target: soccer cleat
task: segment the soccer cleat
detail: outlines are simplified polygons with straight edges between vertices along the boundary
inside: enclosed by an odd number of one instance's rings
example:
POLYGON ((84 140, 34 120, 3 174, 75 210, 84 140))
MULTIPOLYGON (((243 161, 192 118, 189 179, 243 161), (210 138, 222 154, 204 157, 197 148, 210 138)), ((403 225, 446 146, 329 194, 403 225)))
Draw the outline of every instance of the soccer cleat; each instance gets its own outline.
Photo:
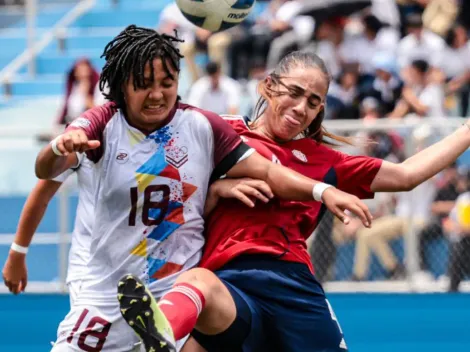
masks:
POLYGON ((138 278, 132 275, 126 275, 118 282, 118 298, 121 314, 129 325, 141 339, 147 352, 176 352, 175 343, 172 329, 167 319, 159 307, 155 299, 150 292, 138 278))

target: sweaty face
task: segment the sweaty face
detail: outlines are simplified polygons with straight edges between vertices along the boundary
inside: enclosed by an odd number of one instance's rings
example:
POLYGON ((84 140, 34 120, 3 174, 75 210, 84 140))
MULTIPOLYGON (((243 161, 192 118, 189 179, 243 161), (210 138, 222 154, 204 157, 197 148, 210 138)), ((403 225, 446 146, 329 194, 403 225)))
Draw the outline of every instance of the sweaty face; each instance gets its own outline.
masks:
POLYGON ((327 77, 317 68, 295 68, 281 78, 282 84, 276 84, 273 82, 266 82, 276 91, 280 92, 281 95, 272 97, 272 102, 265 115, 265 127, 270 135, 277 140, 286 141, 291 140, 300 133, 306 130, 311 123, 324 108, 324 102, 328 87, 327 77))
POLYGON ((167 65, 173 77, 167 74, 163 66, 161 59, 154 59, 153 64, 154 70, 152 79, 150 63, 147 63, 144 70, 144 80, 145 84, 143 88, 134 89, 132 74, 129 80, 123 88, 126 105, 126 111, 129 121, 134 127, 147 132, 151 132, 165 125, 168 117, 175 104, 177 99, 178 81, 178 72, 173 70, 169 62, 167 65))

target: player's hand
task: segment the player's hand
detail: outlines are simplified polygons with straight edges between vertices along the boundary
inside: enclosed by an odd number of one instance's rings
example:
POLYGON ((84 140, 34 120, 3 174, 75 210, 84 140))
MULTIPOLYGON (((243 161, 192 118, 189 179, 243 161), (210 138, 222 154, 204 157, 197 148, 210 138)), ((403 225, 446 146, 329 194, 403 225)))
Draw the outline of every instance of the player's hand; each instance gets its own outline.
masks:
POLYGON ((330 211, 342 221, 346 225, 350 223, 351 219, 347 212, 348 211, 356 215, 366 227, 370 228, 373 218, 366 204, 357 197, 342 191, 334 187, 329 187, 323 192, 322 197, 323 202, 330 211))
POLYGON ((238 199, 248 206, 250 207, 254 207, 256 199, 258 199, 266 203, 274 196, 273 192, 267 183, 263 181, 246 178, 242 178, 240 179, 225 179, 214 182, 209 189, 205 204, 204 212, 204 216, 207 216, 216 206, 220 198, 234 198, 238 199))
POLYGON ((81 129, 77 129, 65 133, 57 137, 56 141, 57 149, 65 156, 75 152, 81 153, 89 150, 98 148, 100 145, 100 141, 96 140, 89 140, 85 132, 81 129))
POLYGON ((8 287, 9 291, 16 295, 24 291, 27 285, 27 278, 26 255, 21 253, 16 252, 11 250, 5 264, 2 272, 3 276, 4 284, 8 287))
POLYGON ((234 198, 239 200, 246 205, 254 208, 256 200, 260 200, 265 203, 269 202, 270 199, 274 197, 274 195, 270 187, 266 182, 249 178, 242 178, 240 179, 225 179, 217 181, 212 185, 218 197, 225 198, 234 198))

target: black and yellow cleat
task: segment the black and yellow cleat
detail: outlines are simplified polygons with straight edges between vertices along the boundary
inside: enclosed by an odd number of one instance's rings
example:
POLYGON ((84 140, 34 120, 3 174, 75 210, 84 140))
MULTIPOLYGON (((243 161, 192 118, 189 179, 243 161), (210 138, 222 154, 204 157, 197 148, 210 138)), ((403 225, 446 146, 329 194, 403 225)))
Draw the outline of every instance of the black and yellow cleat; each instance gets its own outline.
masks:
POLYGON ((122 316, 143 342, 147 352, 176 352, 175 343, 172 329, 168 321, 163 313, 160 309, 155 299, 143 283, 135 275, 127 274, 118 282, 118 299, 122 316))

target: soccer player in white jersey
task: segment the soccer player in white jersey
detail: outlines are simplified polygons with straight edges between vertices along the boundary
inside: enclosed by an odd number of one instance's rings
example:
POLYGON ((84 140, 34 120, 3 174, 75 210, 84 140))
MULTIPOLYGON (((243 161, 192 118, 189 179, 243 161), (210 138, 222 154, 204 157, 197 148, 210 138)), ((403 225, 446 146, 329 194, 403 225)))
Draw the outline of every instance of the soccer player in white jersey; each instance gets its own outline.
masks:
POLYGON ((72 237, 72 244, 70 249, 66 283, 69 290, 71 307, 80 288, 82 276, 85 270, 89 254, 91 223, 93 216, 94 195, 90 162, 83 160, 78 168, 73 166, 52 180, 39 180, 25 202, 20 218, 14 241, 3 269, 3 276, 5 284, 13 294, 17 294, 25 290, 27 283, 27 276, 26 255, 30 243, 44 215, 49 203, 62 184, 73 173, 77 174, 79 197, 75 222, 72 237))
MULTIPOLYGON (((158 298, 172 287, 178 274, 193 267, 199 262, 204 241, 203 232, 203 213, 208 187, 211 181, 226 175, 233 178, 248 177, 265 181, 279 198, 298 200, 322 200, 329 209, 342 219, 348 220, 343 210, 347 209, 356 213, 368 227, 372 218, 367 208, 358 198, 303 176, 263 157, 245 144, 237 134, 220 116, 179 102, 177 91, 181 55, 175 45, 177 38, 132 25, 123 31, 106 46, 104 53, 106 63, 101 74, 100 85, 109 87, 107 98, 112 102, 86 112, 39 153, 36 163, 36 175, 44 179, 56 177, 71 163, 77 162, 76 152, 84 152, 86 158, 93 162, 93 177, 96 182, 95 213, 91 237, 90 256, 79 294, 74 305, 59 327, 54 352, 69 351, 134 351, 138 338, 124 320, 119 309, 116 285, 123 274, 130 273, 141 279, 158 298)), ((141 321, 141 329, 152 328, 154 323, 141 321)), ((174 346, 167 345, 166 349, 173 352, 174 346)))

